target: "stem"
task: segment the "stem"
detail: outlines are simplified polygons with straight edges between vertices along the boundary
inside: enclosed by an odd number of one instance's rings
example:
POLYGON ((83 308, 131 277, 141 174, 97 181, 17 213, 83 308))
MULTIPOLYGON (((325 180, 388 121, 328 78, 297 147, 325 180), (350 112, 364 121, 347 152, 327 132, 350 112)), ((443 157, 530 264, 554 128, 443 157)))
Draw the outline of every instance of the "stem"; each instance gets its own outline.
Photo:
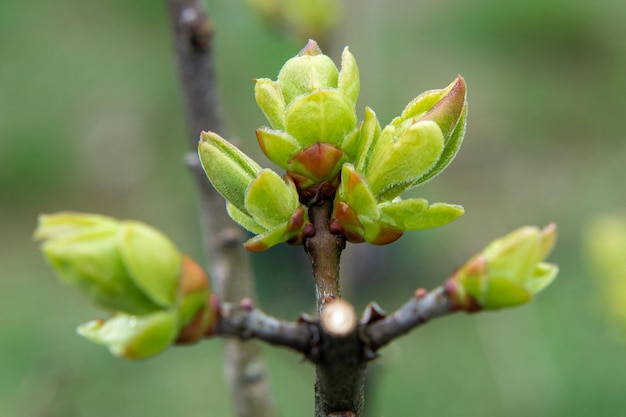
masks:
MULTIPOLYGON (((347 333, 337 335, 323 326, 320 339, 320 357, 316 360, 315 417, 328 417, 332 415, 353 415, 358 416, 362 409, 364 401, 364 380, 366 364, 357 330, 357 324, 355 319, 353 328, 347 333)), ((309 216, 315 228, 315 235, 304 242, 306 251, 311 262, 316 293, 318 315, 324 323, 325 304, 340 298, 339 270, 341 253, 345 246, 345 238, 330 233, 328 224, 332 211, 332 201, 326 201, 319 205, 312 205, 309 210, 309 216)))
POLYGON ((244 299, 238 304, 224 303, 219 309, 217 323, 206 333, 206 337, 219 336, 233 336, 244 340, 255 338, 277 346, 285 347, 301 353, 308 358, 312 357, 313 340, 319 332, 317 324, 303 321, 295 322, 289 322, 275 318, 254 307, 251 300, 244 299))
POLYGON ((304 242, 306 251, 311 262, 316 293, 317 307, 318 315, 321 316, 323 305, 328 301, 335 298, 340 298, 340 286, 339 279, 340 259, 341 253, 345 247, 345 238, 331 234, 328 227, 328 223, 332 212, 332 201, 326 201, 321 205, 315 205, 310 207, 309 212, 309 217, 315 228, 315 235, 304 242))
POLYGON ((420 289, 402 306, 394 313, 381 319, 368 324, 363 330, 363 335, 368 344, 370 349, 374 352, 395 339, 403 335, 434 318, 442 316, 458 311, 453 305, 445 288, 443 287, 438 287, 429 292, 420 289))
MULTIPOLYGON (((213 28, 198 0, 167 0, 174 40, 175 53, 186 115, 189 141, 192 151, 187 157, 187 161, 194 175, 200 200, 203 229, 203 238, 207 247, 207 257, 213 261, 212 276, 216 292, 223 301, 237 301, 246 297, 253 297, 254 291, 253 279, 248 255, 242 245, 243 233, 228 217, 222 197, 211 186, 200 166, 197 154, 197 141, 202 130, 222 131, 221 114, 217 96, 212 45, 213 28)), ((238 417, 270 417, 276 414, 270 395, 265 362, 261 354, 261 346, 255 342, 244 343, 238 340, 226 340, 226 373, 238 417)))

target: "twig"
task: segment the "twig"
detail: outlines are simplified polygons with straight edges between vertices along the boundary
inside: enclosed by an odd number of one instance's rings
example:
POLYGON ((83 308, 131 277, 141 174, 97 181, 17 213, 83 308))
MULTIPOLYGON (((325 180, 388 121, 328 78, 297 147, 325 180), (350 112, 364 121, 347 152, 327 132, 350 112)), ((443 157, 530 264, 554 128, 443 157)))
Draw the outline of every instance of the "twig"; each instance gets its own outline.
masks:
POLYGON ((310 359, 314 360, 319 332, 318 323, 305 321, 293 322, 284 321, 268 315, 259 309, 254 307, 250 299, 244 299, 239 304, 225 303, 220 306, 216 324, 208 331, 207 336, 233 336, 243 340, 255 338, 277 346, 286 347, 301 353, 310 359))
POLYGON ((345 238, 331 234, 328 227, 328 222, 332 212, 332 201, 327 201, 320 205, 314 205, 309 208, 309 216, 315 228, 315 235, 304 242, 305 248, 311 262, 316 293, 318 315, 321 316, 322 309, 325 302, 332 299, 340 297, 339 270, 341 253, 345 246, 345 238))
POLYGON ((372 322, 364 327, 362 332, 365 342, 374 353, 376 351, 396 338, 410 331, 416 327, 434 318, 449 314, 458 310, 452 305, 444 287, 439 287, 430 292, 422 289, 417 290, 414 296, 395 312, 393 314, 372 322))
POLYGON ((344 238, 330 233, 328 225, 332 210, 332 202, 326 201, 318 205, 310 206, 309 216, 315 228, 315 235, 305 240, 305 249, 310 258, 316 292, 318 314, 323 324, 320 343, 319 356, 316 362, 315 417, 328 417, 336 413, 360 414, 364 401, 364 376, 367 362, 364 358, 362 345, 357 332, 358 328, 356 319, 348 329, 337 334, 334 330, 337 314, 343 319, 352 308, 349 304, 338 300, 340 296, 339 274, 340 256, 345 246, 344 238), (334 308, 338 305, 344 307, 337 312, 334 308))
MULTIPOLYGON (((187 120, 189 142, 193 151, 187 156, 187 161, 194 173, 200 200, 203 225, 203 238, 207 247, 208 258, 212 260, 212 276, 215 289, 221 299, 227 301, 237 301, 246 297, 253 297, 254 291, 253 280, 248 255, 242 247, 243 233, 236 227, 227 215, 222 197, 211 187, 200 167, 196 151, 198 138, 202 129, 223 132, 221 121, 220 107, 218 103, 212 49, 212 27, 199 1, 195 0, 167 0, 174 40, 175 52, 187 120)), ((270 417, 276 414, 270 395, 266 376, 267 368, 257 342, 243 343, 236 339, 226 340, 226 372, 238 417, 270 417)))

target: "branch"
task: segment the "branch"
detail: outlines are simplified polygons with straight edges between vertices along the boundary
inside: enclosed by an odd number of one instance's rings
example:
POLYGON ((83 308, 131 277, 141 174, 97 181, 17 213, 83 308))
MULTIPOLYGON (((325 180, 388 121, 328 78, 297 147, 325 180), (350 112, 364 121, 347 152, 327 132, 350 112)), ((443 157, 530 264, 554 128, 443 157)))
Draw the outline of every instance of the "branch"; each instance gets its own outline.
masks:
POLYGON ((222 304, 219 308, 215 325, 206 333, 206 337, 217 336, 234 336, 242 340, 246 340, 254 338, 267 342, 274 345, 289 348, 303 354, 310 359, 314 358, 316 350, 316 343, 319 338, 319 329, 317 323, 300 320, 296 322, 283 321, 268 315, 254 307, 251 299, 244 299, 239 304, 227 303, 222 304))
POLYGON ((317 308, 321 324, 319 355, 316 360, 315 409, 315 417, 325 417, 345 415, 359 415, 364 405, 364 380, 367 361, 363 354, 363 346, 359 338, 357 322, 353 307, 345 301, 340 300, 339 270, 341 253, 345 246, 345 238, 330 233, 328 225, 332 211, 332 201, 325 201, 318 205, 312 205, 309 210, 309 216, 315 228, 315 235, 304 241, 305 249, 311 261, 317 301, 317 308))
POLYGON ((345 240, 343 237, 331 234, 329 230, 328 224, 332 211, 332 201, 326 201, 321 205, 314 205, 309 208, 309 216, 315 228, 315 236, 308 238, 304 241, 304 246, 312 265, 313 275, 316 292, 317 307, 318 315, 321 316, 322 309, 325 302, 332 299, 340 297, 339 273, 340 259, 341 253, 345 247, 345 240))
MULTIPOLYGON (((434 318, 446 315, 460 310, 453 306, 444 287, 439 287, 430 292, 423 289, 417 290, 414 296, 395 312, 388 316, 379 315, 365 324, 362 331, 364 341, 369 347, 374 352, 400 336, 425 323, 434 318)), ((370 306, 370 309, 375 308, 370 306)))
MULTIPOLYGON (((213 29, 199 1, 195 0, 167 0, 174 40, 175 52, 188 127, 188 136, 191 149, 187 161, 194 175, 200 200, 203 229, 203 239, 207 247, 207 257, 213 261, 212 276, 215 289, 221 300, 234 301, 253 296, 254 290, 252 274, 248 255, 242 245, 244 232, 233 224, 226 212, 223 199, 211 186, 200 166, 197 154, 197 141, 202 130, 223 131, 217 95, 212 47, 213 29)), ((261 354, 261 347, 256 343, 242 343, 237 340, 227 340, 226 345, 226 372, 238 417, 270 417, 276 414, 270 395, 266 376, 267 368, 261 354), (255 369, 255 375, 250 375, 250 369, 255 369)))

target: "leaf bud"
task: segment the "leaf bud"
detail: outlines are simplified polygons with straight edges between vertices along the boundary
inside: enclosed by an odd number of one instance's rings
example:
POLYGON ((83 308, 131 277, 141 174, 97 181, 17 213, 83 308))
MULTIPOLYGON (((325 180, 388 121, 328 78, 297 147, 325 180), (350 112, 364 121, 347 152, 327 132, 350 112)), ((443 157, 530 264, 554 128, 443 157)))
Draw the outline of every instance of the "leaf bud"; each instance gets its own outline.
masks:
POLYGON ((468 310, 483 309, 497 309, 516 306, 529 302, 555 279, 559 269, 556 265, 543 262, 553 248, 556 238, 556 225, 550 224, 543 229, 532 226, 522 227, 491 243, 481 252, 473 257, 448 280, 446 287, 455 307, 468 310))

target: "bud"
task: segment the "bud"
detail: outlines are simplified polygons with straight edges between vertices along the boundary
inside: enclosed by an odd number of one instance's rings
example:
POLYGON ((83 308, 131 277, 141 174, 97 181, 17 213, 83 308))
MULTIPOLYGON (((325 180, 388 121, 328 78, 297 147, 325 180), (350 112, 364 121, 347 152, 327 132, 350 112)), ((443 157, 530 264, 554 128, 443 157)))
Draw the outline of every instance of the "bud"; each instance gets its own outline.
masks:
MULTIPOLYGON (((260 226, 259 235, 252 238, 243 245, 249 250, 256 252, 265 250, 277 244, 285 242, 299 245, 307 231, 305 230, 310 223, 308 219, 308 211, 300 204, 298 193, 292 180, 288 177, 284 180, 271 170, 265 168, 251 184, 247 191, 245 199, 245 207, 248 218, 241 223, 243 225, 253 223, 260 226)), ((230 215, 236 220, 245 217, 244 213, 239 212, 234 216, 230 215)))
POLYGON ((283 66, 279 72, 277 82, 282 93, 286 103, 290 104, 293 99, 299 96, 310 93, 321 88, 337 88, 339 72, 332 60, 327 56, 323 54, 317 43, 313 40, 309 40, 306 46, 294 57, 288 60, 283 66))
POLYGON ((417 230, 445 225, 462 215, 464 211, 461 206, 442 203, 436 203, 430 206, 425 199, 415 199, 403 200, 398 197, 392 201, 379 201, 369 187, 363 176, 359 174, 351 164, 345 164, 342 169, 341 183, 337 191, 331 223, 331 232, 337 234, 343 234, 347 240, 356 243, 364 241, 374 244, 388 244, 398 239, 405 230, 417 230))
POLYGON ((257 102, 273 128, 262 127, 257 130, 257 138, 262 149, 268 158, 287 171, 293 178, 302 195, 315 194, 316 190, 307 194, 308 189, 324 182, 336 185, 338 174, 343 163, 354 158, 358 144, 359 131, 354 107, 359 93, 359 74, 355 59, 346 47, 342 55, 342 68, 340 72, 328 56, 323 55, 315 41, 309 41, 306 47, 295 57, 287 61, 279 73, 277 81, 262 79, 256 80, 255 93, 257 102))
POLYGON ((375 116, 372 111, 361 129, 361 143, 356 159, 359 172, 363 173, 372 191, 377 198, 391 200, 408 189, 424 182, 441 172, 453 159, 461 145, 465 130, 465 120, 467 107, 465 81, 459 76, 452 84, 442 90, 435 90, 424 93, 409 103, 400 116, 396 118, 379 133, 376 128, 375 116))
POLYGON ((217 191, 229 202, 240 210, 245 212, 245 206, 244 201, 247 188, 261 170, 258 164, 234 146, 214 132, 202 132, 199 144, 199 156, 201 164, 207 176, 217 191))
POLYGON ((158 230, 137 221, 122 221, 98 215, 64 212, 56 214, 40 216, 35 238, 42 241, 41 248, 48 261, 64 282, 84 293, 93 303, 115 314, 108 320, 94 320, 79 327, 78 333, 95 343, 107 345, 111 352, 120 357, 138 359, 153 355, 165 349, 176 340, 178 334, 198 315, 203 315, 202 328, 208 328, 214 318, 209 302, 210 291, 208 278, 202 268, 189 258, 181 255, 171 241, 158 230))
POLYGON ((555 278, 558 272, 558 266, 543 262, 553 248, 556 238, 556 226, 551 224, 542 229, 532 226, 526 226, 518 229, 506 236, 492 242, 483 251, 472 258, 447 281, 446 288, 455 306, 469 311, 477 309, 497 309, 519 305, 529 302, 539 292, 549 285, 555 278))
POLYGON ((231 218, 248 230, 259 235, 245 244, 248 249, 254 251, 264 250, 279 243, 288 242, 300 243, 304 234, 304 229, 309 223, 307 214, 300 202, 296 186, 291 178, 284 180, 274 172, 268 169, 263 169, 239 150, 217 134, 203 132, 199 146, 199 154, 202 165, 209 179, 216 189, 227 201, 227 210, 231 218))
POLYGON ((152 227, 139 222, 129 221, 121 222, 111 218, 96 215, 64 212, 57 214, 39 216, 39 226, 35 232, 35 239, 43 241, 41 248, 48 261, 65 283, 80 290, 96 304, 108 310, 119 311, 129 314, 143 314, 169 307, 174 303, 178 286, 181 264, 181 255, 167 237, 152 227))

